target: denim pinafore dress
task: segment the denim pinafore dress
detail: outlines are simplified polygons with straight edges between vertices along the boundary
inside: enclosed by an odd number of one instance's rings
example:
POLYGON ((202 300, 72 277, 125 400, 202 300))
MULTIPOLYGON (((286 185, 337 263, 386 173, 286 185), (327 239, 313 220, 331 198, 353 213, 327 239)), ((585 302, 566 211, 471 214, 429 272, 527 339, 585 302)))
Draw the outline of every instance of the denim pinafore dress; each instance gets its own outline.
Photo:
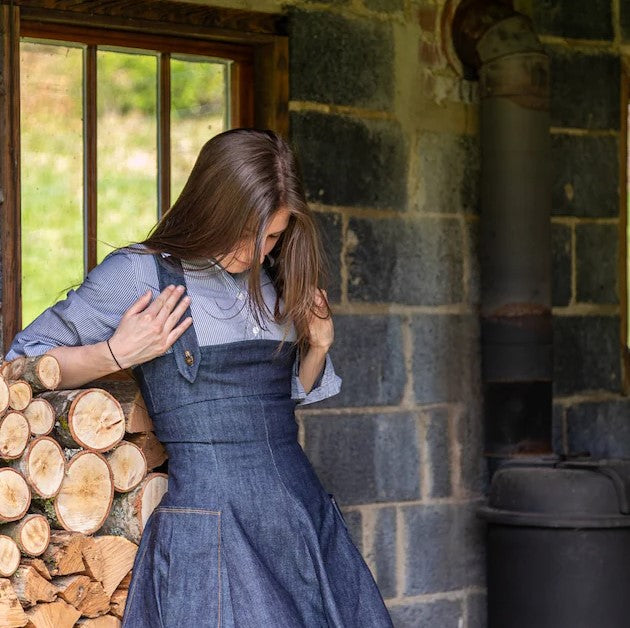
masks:
MULTIPOLYGON (((192 324, 173 346, 173 351, 133 368, 158 436, 168 452, 168 489, 147 520, 136 555, 122 623, 123 628, 388 628, 394 626, 370 571, 353 542, 334 497, 325 490, 299 444, 290 384, 295 348, 289 341, 276 353, 280 341, 265 339, 245 340, 199 347, 192 324)), ((168 268, 159 255, 155 256, 161 290, 169 284, 185 284, 183 273, 168 268)))

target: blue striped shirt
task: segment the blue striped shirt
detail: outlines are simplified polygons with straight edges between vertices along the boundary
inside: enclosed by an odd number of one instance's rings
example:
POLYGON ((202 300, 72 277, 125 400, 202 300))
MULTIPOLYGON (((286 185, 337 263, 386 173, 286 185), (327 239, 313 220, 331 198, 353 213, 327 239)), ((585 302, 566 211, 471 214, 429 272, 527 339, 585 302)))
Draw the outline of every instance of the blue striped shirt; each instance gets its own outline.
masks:
MULTIPOLYGON (((154 299, 160 292, 157 271, 153 256, 119 248, 109 254, 102 262, 89 272, 83 283, 75 290, 70 290, 65 298, 47 309, 15 336, 5 359, 11 360, 21 355, 32 356, 39 355, 56 346, 75 346, 93 344, 107 339, 114 333, 125 311, 150 288, 154 299)), ((296 334, 292 322, 285 328, 269 318, 264 319, 264 328, 257 324, 248 305, 247 281, 249 271, 231 274, 219 266, 191 273, 194 262, 182 261, 195 332, 200 346, 218 344, 250 339, 269 339, 280 340, 287 330, 286 341, 295 340, 296 334)), ((294 360, 291 385, 291 396, 302 406, 338 394, 342 379, 336 374, 329 354, 327 354, 323 371, 307 395, 299 378, 299 355, 294 360)), ((262 268, 261 291, 264 300, 272 312, 276 296, 275 288, 267 273, 262 268)), ((136 243, 131 248, 144 246, 136 243)))

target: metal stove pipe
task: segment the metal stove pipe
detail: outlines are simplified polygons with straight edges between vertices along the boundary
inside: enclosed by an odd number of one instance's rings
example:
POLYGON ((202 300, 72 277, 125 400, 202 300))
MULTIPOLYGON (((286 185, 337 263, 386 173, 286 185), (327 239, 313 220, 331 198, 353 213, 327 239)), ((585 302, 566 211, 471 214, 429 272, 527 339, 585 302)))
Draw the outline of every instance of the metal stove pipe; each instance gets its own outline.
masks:
POLYGON ((486 448, 490 470, 507 457, 551 452, 552 394, 551 242, 551 179, 550 172, 549 61, 529 19, 513 10, 510 3, 499 0, 463 0, 455 14, 453 28, 455 48, 469 71, 477 74, 480 82, 481 146, 481 212, 480 237, 482 361, 486 448))

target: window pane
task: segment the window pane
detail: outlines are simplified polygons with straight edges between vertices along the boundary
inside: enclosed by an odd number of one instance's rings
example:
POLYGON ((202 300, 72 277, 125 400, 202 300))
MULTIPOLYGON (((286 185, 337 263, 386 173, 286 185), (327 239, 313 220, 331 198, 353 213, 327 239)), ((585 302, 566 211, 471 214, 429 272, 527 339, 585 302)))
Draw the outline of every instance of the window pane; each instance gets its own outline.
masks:
POLYGON ((100 49, 97 54, 97 99, 98 103, 97 150, 97 240, 97 258, 99 262, 115 247, 144 239, 157 218, 157 56, 150 54, 134 54, 100 49))
POLYGON ((83 194, 82 93, 82 49, 63 45, 52 45, 23 41, 20 43, 21 101, 21 205, 22 287, 23 327, 28 324, 45 309, 64 296, 68 289, 81 282, 84 276, 83 259, 83 221, 82 216, 83 194))
POLYGON ((176 200, 185 183, 203 144, 213 136, 229 128, 228 77, 228 65, 224 62, 179 55, 171 59, 171 203, 176 200))

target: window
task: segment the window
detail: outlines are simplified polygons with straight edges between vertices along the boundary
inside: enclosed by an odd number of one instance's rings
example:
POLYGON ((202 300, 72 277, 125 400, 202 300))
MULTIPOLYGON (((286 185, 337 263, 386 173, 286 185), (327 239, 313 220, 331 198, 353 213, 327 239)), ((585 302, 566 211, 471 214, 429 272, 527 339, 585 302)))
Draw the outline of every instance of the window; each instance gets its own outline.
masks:
POLYGON ((233 126, 268 127, 287 134, 287 109, 286 43, 280 16, 164 2, 139 1, 126 8, 126 14, 109 17, 98 11, 98 2, 90 4, 89 12, 77 3, 59 1, 54 4, 63 10, 51 9, 47 0, 1 5, 3 41, 1 64, 8 88, 2 103, 2 150, 2 188, 4 192, 3 289, 3 327, 5 351, 15 333, 79 282, 112 248, 143 237, 180 192, 202 144, 213 135, 233 126))

